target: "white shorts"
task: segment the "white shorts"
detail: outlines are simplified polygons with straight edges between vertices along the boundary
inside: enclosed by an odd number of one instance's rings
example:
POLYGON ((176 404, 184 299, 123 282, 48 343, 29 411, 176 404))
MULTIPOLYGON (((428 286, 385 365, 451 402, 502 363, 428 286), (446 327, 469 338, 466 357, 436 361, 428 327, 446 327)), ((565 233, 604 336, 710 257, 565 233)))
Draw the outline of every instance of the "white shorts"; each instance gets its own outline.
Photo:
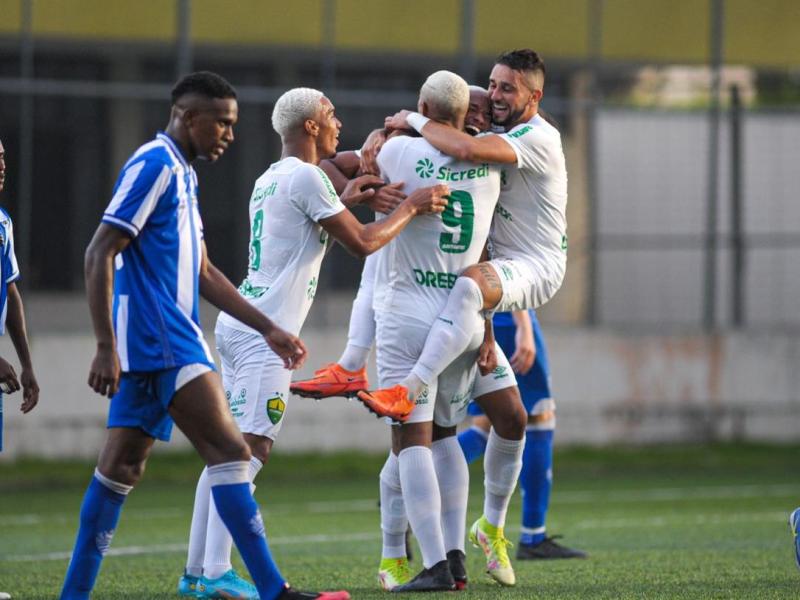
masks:
MULTIPOLYGON (((390 387, 399 383, 408 376, 421 354, 431 328, 431 324, 393 313, 378 311, 376 315, 376 359, 380 388, 390 387)), ((466 352, 445 370, 436 381, 425 387, 417 397, 416 405, 406 423, 428 422, 434 420, 434 412, 437 401, 439 387, 444 381, 448 396, 451 400, 456 396, 463 397, 468 404, 473 383, 476 364, 477 350, 483 338, 483 328, 475 333, 466 352)))
POLYGON ((516 386, 517 382, 508 360, 500 347, 496 342, 495 347, 498 363, 496 369, 487 375, 481 375, 476 363, 478 351, 466 352, 449 366, 438 378, 438 385, 433 422, 440 427, 454 427, 466 418, 469 403, 473 399, 498 390, 516 386))
MULTIPOLYGON (((417 398, 415 407, 406 423, 432 422, 442 427, 454 427, 466 417, 468 404, 474 398, 501 389, 516 386, 516 380, 507 358, 500 347, 496 345, 499 366, 490 374, 481 376, 477 366, 478 349, 483 339, 484 332, 482 328, 476 331, 466 351, 445 369, 436 380, 424 389, 417 398)), ((390 387, 399 383, 410 373, 421 353, 431 327, 426 323, 392 313, 376 312, 377 333, 376 358, 380 388, 390 387)))
POLYGON ((216 344, 222 363, 222 381, 232 414, 241 432, 276 439, 282 425, 288 401, 291 372, 285 368, 282 359, 271 350, 262 336, 229 327, 218 320, 215 330, 216 344))
POLYGON ((494 308, 494 312, 508 312, 539 307, 551 299, 559 289, 564 279, 564 268, 557 268, 549 269, 535 265, 530 261, 514 258, 504 258, 500 257, 489 261, 501 280, 502 290, 502 297, 499 304, 494 308))

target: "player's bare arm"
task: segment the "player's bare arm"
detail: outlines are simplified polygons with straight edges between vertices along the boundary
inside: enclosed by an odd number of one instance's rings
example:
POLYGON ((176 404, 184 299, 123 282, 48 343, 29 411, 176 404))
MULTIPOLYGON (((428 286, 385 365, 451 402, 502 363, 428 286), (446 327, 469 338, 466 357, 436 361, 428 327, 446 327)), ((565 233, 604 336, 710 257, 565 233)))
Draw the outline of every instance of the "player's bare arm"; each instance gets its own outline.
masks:
POLYGON ((492 318, 486 318, 484 324, 484 338, 479 349, 477 364, 481 375, 486 375, 495 370, 498 364, 498 360, 495 345, 495 339, 492 318))
POLYGON ((114 270, 114 257, 125 249, 130 243, 131 239, 129 235, 121 230, 106 224, 100 224, 86 250, 84 268, 86 290, 90 313, 97 345, 95 356, 91 364, 88 385, 97 393, 111 398, 118 390, 120 374, 120 365, 115 346, 115 339, 112 316, 114 270))
POLYGON ((307 356, 307 349, 300 339, 279 327, 262 312, 245 300, 227 278, 208 258, 205 243, 202 247, 202 263, 199 276, 200 295, 218 308, 261 333, 270 347, 283 361, 286 369, 296 369, 301 367, 307 356))
POLYGON ((20 388, 19 380, 13 367, 9 362, 2 358, 0 358, 0 387, 2 387, 3 393, 9 394, 19 390, 20 388))
POLYGON ((515 373, 523 375, 527 374, 533 366, 536 356, 536 349, 533 334, 533 330, 530 315, 527 310, 512 311, 512 318, 515 324, 516 329, 515 334, 515 349, 514 353, 510 358, 510 363, 515 373))
POLYGON ((418 189, 405 199, 386 219, 365 225, 360 223, 348 210, 319 221, 320 225, 349 251, 355 255, 363 258, 376 251, 385 245, 400 233, 413 217, 419 214, 430 214, 443 212, 447 205, 446 195, 450 193, 447 185, 438 185, 430 187, 418 189))
MULTIPOLYGON (((320 167, 327 175, 343 203, 349 208, 355 204, 345 193, 348 185, 360 175, 360 160, 357 154, 352 151, 338 153, 335 157, 321 161, 320 167)), ((367 206, 376 213, 388 214, 393 210, 407 197, 401 190, 404 186, 403 182, 397 182, 385 185, 381 179, 381 183, 376 185, 374 193, 364 199, 359 203, 367 206)))
POLYGON ((22 413, 28 413, 37 405, 39 397, 39 386, 34 373, 28 340, 22 298, 15 283, 8 283, 7 295, 7 328, 19 360, 21 368, 19 379, 23 390, 23 401, 21 407, 22 413))
MULTIPOLYGON (((430 120, 425 123, 420 132, 429 143, 442 152, 457 159, 470 162, 486 162, 508 164, 517 164, 517 156, 512 147, 501 136, 493 135, 474 137, 462 131, 457 130, 444 124, 430 120)), ((410 129, 407 118, 412 112, 403 110, 386 119, 385 126, 391 129, 410 129)))

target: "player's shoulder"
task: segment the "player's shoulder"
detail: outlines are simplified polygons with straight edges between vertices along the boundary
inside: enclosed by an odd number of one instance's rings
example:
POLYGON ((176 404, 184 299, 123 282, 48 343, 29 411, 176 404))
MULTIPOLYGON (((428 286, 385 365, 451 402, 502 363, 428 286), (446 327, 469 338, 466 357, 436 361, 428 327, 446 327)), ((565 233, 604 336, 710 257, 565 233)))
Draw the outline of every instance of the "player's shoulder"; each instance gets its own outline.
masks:
POLYGON ((297 161, 291 165, 291 190, 295 193, 304 193, 317 192, 323 189, 325 194, 331 202, 338 201, 338 196, 330 179, 320 167, 316 165, 295 159, 297 161))
POLYGON ((159 138, 155 138, 139 147, 130 158, 125 165, 124 169, 127 170, 132 168, 160 170, 165 166, 171 170, 181 164, 181 159, 177 154, 179 151, 170 147, 165 141, 159 138))
POLYGON ((561 138, 559 130, 539 114, 537 114, 528 121, 518 124, 505 133, 506 137, 516 140, 522 143, 536 141, 537 143, 548 142, 560 144, 561 138))

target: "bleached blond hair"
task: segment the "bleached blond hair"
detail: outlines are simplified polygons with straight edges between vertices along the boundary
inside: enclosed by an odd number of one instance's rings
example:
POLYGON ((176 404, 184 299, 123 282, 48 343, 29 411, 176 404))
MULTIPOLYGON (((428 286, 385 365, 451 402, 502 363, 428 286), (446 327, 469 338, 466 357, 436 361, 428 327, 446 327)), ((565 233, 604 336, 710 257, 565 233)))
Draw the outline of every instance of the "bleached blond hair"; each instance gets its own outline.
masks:
POLYGON ((302 125, 305 120, 315 118, 324 94, 320 91, 312 88, 298 87, 289 90, 280 96, 275 104, 271 118, 273 129, 284 139, 292 130, 302 125))
POLYGON ((469 86, 463 78, 451 71, 441 70, 430 75, 420 89, 420 100, 442 112, 448 115, 455 115, 460 112, 466 112, 469 104, 469 86))

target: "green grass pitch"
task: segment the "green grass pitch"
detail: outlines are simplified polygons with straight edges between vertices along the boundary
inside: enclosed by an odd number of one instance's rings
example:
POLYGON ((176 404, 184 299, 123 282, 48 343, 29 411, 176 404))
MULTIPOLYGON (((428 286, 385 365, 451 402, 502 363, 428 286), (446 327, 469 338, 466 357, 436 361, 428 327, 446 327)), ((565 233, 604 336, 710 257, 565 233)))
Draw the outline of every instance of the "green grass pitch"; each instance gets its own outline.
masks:
MULTIPOLYGON (((519 585, 512 589, 500 589, 482 573, 482 558, 476 549, 468 548, 469 588, 457 598, 547 599, 800 598, 800 574, 794 564, 791 538, 786 523, 788 513, 800 503, 799 447, 722 445, 616 449, 556 449, 555 480, 547 531, 566 534, 563 542, 591 553, 585 561, 514 562, 519 585)), ((349 454, 301 456, 276 453, 259 477, 256 497, 262 508, 272 549, 284 575, 299 589, 349 589, 355 599, 388 598, 377 586, 375 577, 380 551, 377 477, 383 456, 349 454)), ((76 529, 78 507, 92 467, 85 462, 0 464, 0 590, 12 593, 15 599, 43 600, 57 598, 76 529)), ((196 478, 202 465, 195 457, 155 453, 143 482, 130 496, 93 596, 97 599, 174 598, 176 581, 182 572, 196 478)), ((482 502, 481 465, 472 465, 469 519, 478 517, 482 502)), ((516 542, 520 503, 516 495, 508 520, 508 537, 516 542)), ((426 595, 432 599, 457 597, 450 593, 426 595)))

